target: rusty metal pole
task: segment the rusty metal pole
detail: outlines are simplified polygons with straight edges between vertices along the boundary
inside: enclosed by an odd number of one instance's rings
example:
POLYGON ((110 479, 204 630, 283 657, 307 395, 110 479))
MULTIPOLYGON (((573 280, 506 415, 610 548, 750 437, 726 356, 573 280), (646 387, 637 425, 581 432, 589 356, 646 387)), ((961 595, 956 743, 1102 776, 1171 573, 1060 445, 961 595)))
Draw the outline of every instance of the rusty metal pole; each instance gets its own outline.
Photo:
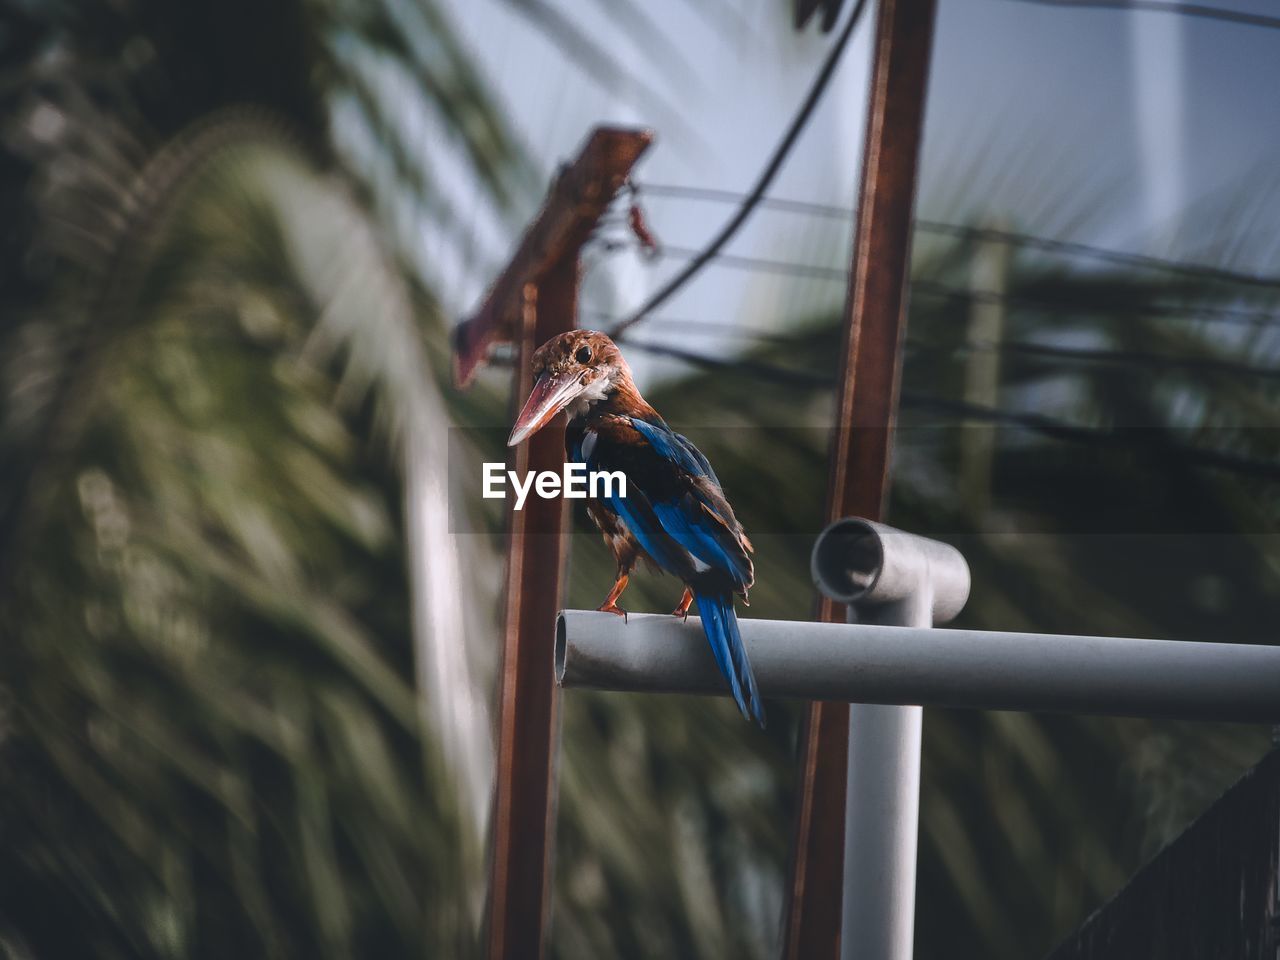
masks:
MULTIPOLYGON (((850 516, 882 520, 888 489, 888 473, 900 375, 900 348, 904 330, 912 219, 936 6, 936 0, 879 0, 858 214, 855 231, 827 499, 827 522, 850 516)), ((839 956, 849 713, 847 704, 811 703, 803 731, 796 828, 784 926, 784 956, 789 960, 834 960, 839 956)), ((825 597, 820 601, 819 620, 842 623, 845 611, 825 597)))
MULTIPOLYGON (((522 511, 510 511, 504 650, 501 681, 488 928, 488 956, 493 959, 540 956, 549 909, 550 847, 554 835, 552 789, 558 734, 558 690, 547 679, 565 559, 567 500, 530 497, 522 511)), ((525 318, 519 339, 519 368, 513 380, 512 402, 516 411, 533 386, 530 359, 536 347, 554 335, 576 327, 579 261, 575 254, 537 285, 527 284, 525 291, 525 318)), ((564 460, 563 425, 556 422, 513 450, 512 470, 559 470, 564 460)))
MULTIPOLYGON (((550 867, 554 833, 554 766, 558 739, 557 692, 553 679, 555 626, 566 554, 566 501, 530 498, 522 511, 510 511, 505 620, 498 709, 494 807, 486 932, 490 960, 525 960, 542 956, 549 909, 550 867)), ((592 131, 575 160, 561 169, 541 209, 524 234, 507 268, 495 281, 478 313, 457 328, 454 344, 454 375, 459 387, 470 383, 494 343, 515 342, 519 357, 511 401, 517 409, 532 387, 531 356, 535 348, 556 334, 576 327, 582 248, 653 138, 648 130, 601 127, 592 131)), ((511 470, 559 470, 564 462, 563 425, 558 423, 541 431, 511 452, 511 470)))

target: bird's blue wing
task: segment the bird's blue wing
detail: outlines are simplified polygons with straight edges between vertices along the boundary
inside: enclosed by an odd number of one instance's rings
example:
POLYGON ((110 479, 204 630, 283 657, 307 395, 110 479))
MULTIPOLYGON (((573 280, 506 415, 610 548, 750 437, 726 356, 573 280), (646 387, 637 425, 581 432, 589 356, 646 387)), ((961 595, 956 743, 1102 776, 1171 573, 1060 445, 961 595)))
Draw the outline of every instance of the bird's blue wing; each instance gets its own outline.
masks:
POLYGON ((706 457, 687 437, 671 430, 665 423, 658 424, 639 418, 631 417, 631 423, 661 454, 676 462, 684 469, 695 475, 708 477, 719 487, 718 478, 706 457))
POLYGON ((618 442, 608 443, 601 434, 592 452, 598 468, 614 469, 609 460, 628 459, 628 498, 616 497, 611 505, 626 521, 639 541, 661 566, 680 569, 664 561, 661 554, 671 555, 671 540, 694 558, 699 573, 711 568, 725 574, 737 589, 744 589, 752 583, 752 565, 745 551, 741 531, 705 457, 692 443, 666 426, 633 417, 625 419, 643 442, 642 452, 633 441, 625 453, 616 449, 618 442))
POLYGON ((693 556, 707 566, 728 574, 734 585, 740 589, 750 586, 752 579, 752 567, 739 537, 726 525, 724 521, 693 496, 689 495, 674 502, 655 502, 653 508, 665 531, 693 556))
POLYGON ((665 423, 656 424, 637 417, 629 417, 630 423, 659 454, 682 469, 696 476, 714 476, 710 466, 704 455, 686 438, 670 429, 665 423))
POLYGON ((690 455, 695 458, 702 468, 705 474, 716 486, 720 486, 719 480, 709 462, 697 447, 687 438, 680 434, 675 434, 676 438, 686 449, 690 455))
POLYGON ((608 422, 586 431, 568 443, 570 458, 586 464, 588 472, 622 470, 628 478, 626 497, 616 491, 598 501, 602 508, 620 517, 638 543, 659 567, 672 572, 678 571, 684 566, 681 547, 667 534, 646 493, 642 477, 652 473, 643 461, 636 464, 634 454, 636 446, 648 447, 624 419, 617 422, 608 422))

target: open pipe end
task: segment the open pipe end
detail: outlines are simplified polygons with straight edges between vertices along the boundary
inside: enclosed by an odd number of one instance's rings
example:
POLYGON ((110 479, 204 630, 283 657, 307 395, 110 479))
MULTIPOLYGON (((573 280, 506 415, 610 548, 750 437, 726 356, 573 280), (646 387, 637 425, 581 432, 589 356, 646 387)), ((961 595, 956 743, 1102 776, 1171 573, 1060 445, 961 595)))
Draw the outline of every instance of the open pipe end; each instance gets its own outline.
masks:
POLYGON ((884 558, 883 544, 874 524, 858 518, 845 518, 830 525, 818 536, 811 557, 811 570, 814 582, 824 595, 839 603, 850 604, 867 597, 873 592, 881 575, 884 558))
POLYGON ((567 653, 567 629, 565 615, 563 611, 557 613, 554 649, 554 671, 557 684, 563 686, 567 653))
POLYGON ((913 603, 931 623, 944 623, 954 618, 964 606, 969 593, 970 579, 968 567, 960 553, 950 545, 860 518, 844 518, 833 523, 818 535, 811 557, 811 568, 814 582, 825 595, 839 603, 881 608, 889 604, 913 603))

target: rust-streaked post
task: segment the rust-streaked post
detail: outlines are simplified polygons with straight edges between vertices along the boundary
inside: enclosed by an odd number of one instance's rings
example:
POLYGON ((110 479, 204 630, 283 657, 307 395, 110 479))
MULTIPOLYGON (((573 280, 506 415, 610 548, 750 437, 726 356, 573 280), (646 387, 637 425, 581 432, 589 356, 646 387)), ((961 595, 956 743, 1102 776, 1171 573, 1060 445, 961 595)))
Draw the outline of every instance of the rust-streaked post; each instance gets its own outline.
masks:
MULTIPOLYGON (((565 561, 567 500, 530 497, 521 511, 510 510, 504 642, 498 706, 498 731, 487 930, 489 958, 539 957, 549 906, 550 856, 554 833, 554 775, 558 730, 558 695, 546 672, 553 659, 553 637, 565 561)), ((519 334, 519 365, 513 381, 513 411, 533 387, 529 358, 540 343, 575 326, 579 263, 575 255, 537 284, 527 283, 522 294, 524 319, 519 334)), ((564 458, 563 427, 557 422, 513 450, 511 470, 558 470, 564 458)))
MULTIPOLYGON (((549 906, 550 853, 553 843, 555 749, 558 737, 556 688, 554 684, 554 637, 566 551, 566 501, 530 498, 522 511, 510 511, 505 616, 498 710, 497 747, 487 923, 487 953, 492 960, 541 957, 549 906)), ((511 399, 516 410, 531 388, 530 358, 538 344, 576 325, 581 249, 652 139, 649 130, 595 128, 575 160, 562 169, 506 269, 498 277, 477 314, 457 328, 454 345, 454 377, 460 387, 468 384, 495 342, 516 343, 519 357, 511 399)), ((559 470, 564 461, 563 426, 542 430, 510 453, 512 470, 559 470)))
MULTIPOLYGON (((879 0, 858 214, 855 232, 827 500, 827 522, 849 516, 882 520, 887 495, 891 437, 896 413, 910 256, 911 228, 935 14, 936 0, 879 0)), ((811 703, 803 732, 796 828, 784 925, 784 956, 789 960, 834 960, 839 955, 849 708, 841 703, 811 703)), ((826 598, 820 602, 819 619, 843 623, 845 611, 826 598)))

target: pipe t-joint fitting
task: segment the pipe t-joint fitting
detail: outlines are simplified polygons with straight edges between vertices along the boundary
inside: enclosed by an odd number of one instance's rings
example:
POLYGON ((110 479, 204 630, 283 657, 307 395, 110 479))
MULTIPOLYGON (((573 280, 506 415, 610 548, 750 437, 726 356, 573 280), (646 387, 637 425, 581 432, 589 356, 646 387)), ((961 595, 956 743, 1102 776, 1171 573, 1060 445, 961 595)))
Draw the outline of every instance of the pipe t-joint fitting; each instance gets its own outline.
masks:
POLYGON ((910 608, 933 624, 947 622, 959 614, 969 596, 970 572, 962 555, 950 545, 861 518, 844 518, 829 525, 817 538, 811 556, 811 572, 817 587, 831 600, 854 607, 862 620, 886 622, 875 616, 879 607, 910 608))

